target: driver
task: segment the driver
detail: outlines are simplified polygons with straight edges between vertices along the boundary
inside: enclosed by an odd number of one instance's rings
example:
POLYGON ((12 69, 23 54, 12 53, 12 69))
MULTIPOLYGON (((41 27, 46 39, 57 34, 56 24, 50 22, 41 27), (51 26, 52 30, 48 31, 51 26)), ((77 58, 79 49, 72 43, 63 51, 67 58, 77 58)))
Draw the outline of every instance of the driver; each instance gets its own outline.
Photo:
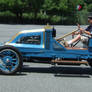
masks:
POLYGON ((88 35, 89 37, 92 36, 92 16, 88 16, 88 18, 89 26, 85 29, 81 28, 79 24, 78 25, 78 29, 81 31, 73 33, 72 35, 77 35, 75 38, 69 41, 68 41, 66 46, 68 46, 79 40, 83 41, 81 42, 86 42, 87 44, 88 40, 88 37, 83 36, 84 33, 88 35))

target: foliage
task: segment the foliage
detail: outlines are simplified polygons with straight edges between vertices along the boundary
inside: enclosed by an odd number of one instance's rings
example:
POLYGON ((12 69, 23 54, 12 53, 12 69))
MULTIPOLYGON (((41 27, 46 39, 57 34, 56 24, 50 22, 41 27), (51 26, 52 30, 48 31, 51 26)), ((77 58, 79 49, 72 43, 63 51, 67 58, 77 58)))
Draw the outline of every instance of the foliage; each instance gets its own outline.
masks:
POLYGON ((57 16, 55 15, 50 18, 53 24, 58 23, 61 21, 61 16, 57 16))
MULTIPOLYGON (((78 13, 80 17, 82 13, 85 14, 87 13, 85 12, 92 12, 92 0, 0 0, 0 14, 6 17, 6 13, 9 16, 11 16, 15 18, 17 24, 18 23, 26 23, 26 19, 27 21, 28 19, 29 23, 39 23, 37 24, 49 22, 55 24, 63 24, 61 23, 67 24, 67 23, 71 24, 71 22, 74 23, 79 19, 76 19, 78 15, 78 13), (83 9, 81 11, 77 11, 77 5, 82 5, 83 9), (37 22, 32 22, 35 21, 37 22), (31 20, 33 21, 30 21, 31 20)), ((12 21, 12 19, 9 20, 12 21)))
POLYGON ((92 2, 92 0, 83 0, 86 2, 84 3, 91 4, 92 2))
POLYGON ((89 4, 88 7, 88 11, 91 12, 92 12, 92 4, 89 4))

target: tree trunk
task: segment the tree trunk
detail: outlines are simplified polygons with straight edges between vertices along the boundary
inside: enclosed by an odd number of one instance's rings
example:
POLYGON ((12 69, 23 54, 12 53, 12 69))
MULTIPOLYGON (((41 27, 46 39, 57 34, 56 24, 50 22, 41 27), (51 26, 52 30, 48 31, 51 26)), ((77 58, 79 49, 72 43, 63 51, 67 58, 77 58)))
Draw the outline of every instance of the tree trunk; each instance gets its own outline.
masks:
POLYGON ((16 13, 16 22, 18 25, 19 21, 19 15, 20 14, 16 13))
POLYGON ((17 19, 17 25, 19 22, 19 24, 23 23, 23 16, 22 12, 20 13, 16 13, 16 19, 17 17, 16 21, 17 19))
POLYGON ((34 11, 34 23, 37 23, 37 11, 34 11))
POLYGON ((23 13, 21 13, 23 12, 19 13, 19 19, 21 24, 23 24, 23 13))

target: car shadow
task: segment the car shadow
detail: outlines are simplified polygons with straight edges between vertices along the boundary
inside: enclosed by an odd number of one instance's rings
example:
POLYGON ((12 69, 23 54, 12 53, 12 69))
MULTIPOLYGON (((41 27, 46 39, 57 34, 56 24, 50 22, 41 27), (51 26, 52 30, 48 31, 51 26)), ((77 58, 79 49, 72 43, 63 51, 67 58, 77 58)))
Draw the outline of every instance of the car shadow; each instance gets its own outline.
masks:
POLYGON ((82 78, 80 77, 90 78, 90 75, 92 75, 92 69, 91 68, 81 67, 31 67, 27 66, 26 68, 24 65, 22 72, 25 73, 41 73, 54 74, 55 77, 78 77, 82 78))

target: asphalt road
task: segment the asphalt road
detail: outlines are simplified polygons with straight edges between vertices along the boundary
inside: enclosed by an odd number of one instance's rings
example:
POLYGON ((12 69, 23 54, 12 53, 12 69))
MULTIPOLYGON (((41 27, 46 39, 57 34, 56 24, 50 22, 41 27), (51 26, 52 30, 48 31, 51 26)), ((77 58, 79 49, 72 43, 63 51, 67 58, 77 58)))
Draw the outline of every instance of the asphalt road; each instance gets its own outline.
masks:
MULTIPOLYGON (((53 67, 52 65, 48 64, 35 63, 31 63, 27 62, 28 63, 24 63, 23 71, 20 75, 19 73, 13 76, 0 75, 0 92, 92 92, 92 68, 91 70, 89 66, 83 66, 85 65, 79 66, 61 66, 53 67)), ((42 28, 45 26, 31 25, 0 25, 0 42, 4 42, 8 40, 16 33, 22 30, 29 29, 35 29, 42 28)), ((58 37, 68 32, 71 32, 72 30, 78 28, 75 26, 55 26, 55 27, 57 30, 57 35, 58 37)), ((81 26, 85 28, 87 26, 81 26)))

